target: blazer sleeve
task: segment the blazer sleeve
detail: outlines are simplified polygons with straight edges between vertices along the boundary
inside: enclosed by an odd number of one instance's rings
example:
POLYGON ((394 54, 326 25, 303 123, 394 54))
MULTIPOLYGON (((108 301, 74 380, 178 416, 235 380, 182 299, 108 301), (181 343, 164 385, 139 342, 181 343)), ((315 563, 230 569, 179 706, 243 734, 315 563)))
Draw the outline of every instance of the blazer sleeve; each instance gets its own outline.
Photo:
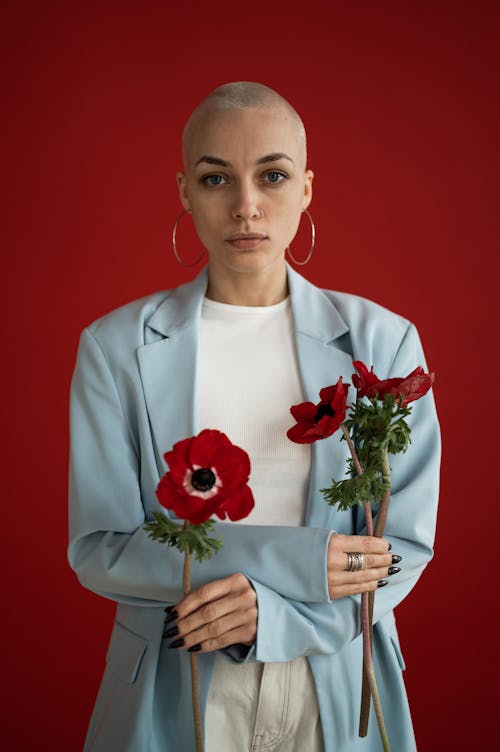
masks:
MULTIPOLYGON (((181 600, 183 556, 179 551, 152 540, 144 530, 146 518, 141 473, 138 428, 131 425, 130 411, 125 410, 105 352, 91 332, 86 329, 82 335, 71 388, 70 411, 69 539, 68 558, 82 585, 107 598, 132 605, 161 606, 181 600)), ((279 536, 274 526, 253 526, 218 523, 214 534, 223 534, 224 546, 212 559, 201 564, 192 562, 192 587, 241 571, 285 597, 305 601, 327 601, 326 557, 330 530, 309 528, 280 528, 279 536), (298 548, 309 551, 307 567, 295 556, 298 548)))
MULTIPOLYGON (((440 447, 440 435, 432 392, 414 403, 410 418, 412 443, 406 453, 390 457, 393 480, 391 500, 384 536, 393 545, 392 552, 402 555, 401 572, 388 578, 389 584, 376 592, 374 614, 375 623, 395 608, 413 588, 433 554, 439 485, 440 447)), ((318 603, 284 598, 280 593, 270 589, 265 581, 251 580, 258 597, 259 616, 256 649, 247 659, 263 661, 287 661, 303 655, 338 652, 360 634, 360 596, 341 598, 332 602, 318 603)), ((394 377, 405 375, 425 361, 418 335, 414 327, 410 325, 400 345, 388 375, 394 377)), ((299 558, 306 560, 312 552, 306 546, 296 551, 299 558)), ((357 533, 366 534, 363 516, 360 509, 357 533)), ((339 440, 335 436, 326 440, 339 440)))

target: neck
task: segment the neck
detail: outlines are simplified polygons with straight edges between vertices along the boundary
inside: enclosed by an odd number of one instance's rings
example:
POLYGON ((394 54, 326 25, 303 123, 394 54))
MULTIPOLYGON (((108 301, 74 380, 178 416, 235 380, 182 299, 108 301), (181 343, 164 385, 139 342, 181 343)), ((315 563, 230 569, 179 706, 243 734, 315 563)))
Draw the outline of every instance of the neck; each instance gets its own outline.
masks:
POLYGON ((226 304, 245 306, 269 306, 279 303, 288 296, 288 287, 285 262, 278 268, 271 268, 243 273, 234 273, 230 270, 218 268, 210 261, 208 268, 208 283, 206 295, 209 299, 226 304))

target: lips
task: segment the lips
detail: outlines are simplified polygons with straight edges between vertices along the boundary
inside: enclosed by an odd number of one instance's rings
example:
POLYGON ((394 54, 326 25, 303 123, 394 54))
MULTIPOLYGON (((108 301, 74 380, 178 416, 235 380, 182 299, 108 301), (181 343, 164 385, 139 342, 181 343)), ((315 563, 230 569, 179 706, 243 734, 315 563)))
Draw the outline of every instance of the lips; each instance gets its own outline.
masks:
POLYGON ((227 238, 226 242, 234 248, 238 250, 250 250, 261 244, 268 237, 262 233, 235 233, 227 238))

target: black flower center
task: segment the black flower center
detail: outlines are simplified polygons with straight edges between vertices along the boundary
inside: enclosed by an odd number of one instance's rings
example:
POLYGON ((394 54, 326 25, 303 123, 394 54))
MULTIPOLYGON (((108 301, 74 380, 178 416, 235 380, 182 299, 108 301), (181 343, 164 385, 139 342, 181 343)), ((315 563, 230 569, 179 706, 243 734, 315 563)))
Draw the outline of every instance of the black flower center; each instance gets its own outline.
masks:
POLYGON ((191 479, 192 486, 197 490, 201 492, 209 491, 214 485, 216 481, 216 477, 213 471, 209 468, 199 468, 193 472, 191 479))
POLYGON ((318 408, 314 418, 314 422, 317 423, 325 416, 333 417, 335 416, 335 412, 330 404, 321 403, 318 408))

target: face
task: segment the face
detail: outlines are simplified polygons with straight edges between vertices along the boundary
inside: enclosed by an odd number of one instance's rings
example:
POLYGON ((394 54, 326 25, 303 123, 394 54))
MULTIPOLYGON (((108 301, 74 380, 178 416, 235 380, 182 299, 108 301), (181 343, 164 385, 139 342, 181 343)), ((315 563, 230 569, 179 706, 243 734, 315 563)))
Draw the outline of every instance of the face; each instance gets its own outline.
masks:
POLYGON ((212 271, 219 266, 234 272, 256 271, 284 263, 284 253, 297 231, 301 213, 311 201, 313 172, 305 169, 305 149, 296 124, 284 107, 269 107, 206 113, 195 128, 186 151, 186 172, 177 175, 182 205, 191 211, 198 236, 208 252, 212 271))

